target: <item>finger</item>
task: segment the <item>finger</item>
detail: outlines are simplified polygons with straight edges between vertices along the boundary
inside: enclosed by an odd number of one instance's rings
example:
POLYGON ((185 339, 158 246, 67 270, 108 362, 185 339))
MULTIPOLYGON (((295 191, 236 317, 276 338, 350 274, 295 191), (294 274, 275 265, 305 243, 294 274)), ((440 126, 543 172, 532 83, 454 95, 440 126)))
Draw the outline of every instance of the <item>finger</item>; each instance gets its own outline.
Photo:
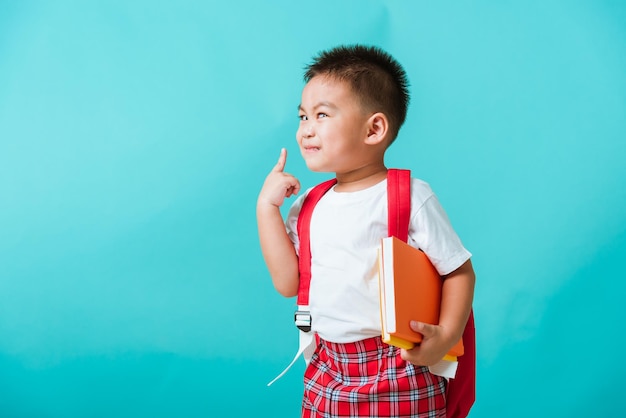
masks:
POLYGON ((280 154, 277 164, 275 166, 272 171, 277 172, 283 172, 286 164, 287 152, 286 148, 282 148, 280 154))
POLYGON ((295 179, 295 183, 292 187, 292 194, 294 195, 298 194, 299 191, 301 186, 299 181, 298 180, 294 178, 295 179))
POLYGON ((426 338, 433 337, 436 333, 436 327, 433 325, 417 321, 411 321, 410 324, 411 329, 421 334, 426 338))
POLYGON ((401 349, 401 358, 404 360, 416 365, 422 365, 420 356, 421 352, 421 348, 418 344, 418 346, 416 346, 412 349, 408 350, 404 349, 401 349))
POLYGON ((285 196, 287 197, 291 197, 292 195, 296 195, 299 192, 300 188, 300 183, 295 177, 291 176, 290 179, 292 181, 287 187, 286 193, 285 196))

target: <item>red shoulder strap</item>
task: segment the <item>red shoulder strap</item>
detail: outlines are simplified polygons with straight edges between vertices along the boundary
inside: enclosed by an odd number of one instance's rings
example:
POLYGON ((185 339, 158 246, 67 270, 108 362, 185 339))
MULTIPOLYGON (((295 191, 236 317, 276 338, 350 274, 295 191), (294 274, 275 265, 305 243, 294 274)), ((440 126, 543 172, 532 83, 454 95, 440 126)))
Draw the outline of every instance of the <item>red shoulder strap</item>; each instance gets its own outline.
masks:
POLYGON ((311 265, 310 236, 309 227, 314 207, 321 198, 338 180, 332 179, 319 184, 311 189, 304 199, 297 222, 297 229, 299 240, 299 286, 297 300, 298 306, 304 306, 308 305, 309 299, 309 291, 311 276, 311 265))
POLYGON ((389 169, 387 175, 388 223, 388 236, 394 236, 407 243, 411 208, 410 205, 411 201, 410 196, 410 170, 394 169, 389 169))

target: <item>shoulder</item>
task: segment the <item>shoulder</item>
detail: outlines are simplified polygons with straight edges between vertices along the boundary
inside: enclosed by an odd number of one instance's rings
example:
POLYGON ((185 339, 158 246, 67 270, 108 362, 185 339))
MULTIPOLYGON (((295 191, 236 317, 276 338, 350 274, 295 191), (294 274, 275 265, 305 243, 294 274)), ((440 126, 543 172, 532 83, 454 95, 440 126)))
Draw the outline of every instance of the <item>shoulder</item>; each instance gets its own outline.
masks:
POLYGON ((435 195, 432 189, 428 183, 420 179, 415 178, 411 178, 411 194, 412 206, 416 208, 421 207, 424 203, 430 199, 435 195))
POLYGON ((425 194, 429 195, 434 193, 433 192, 430 185, 426 181, 417 178, 411 177, 411 189, 412 193, 421 194, 425 194))

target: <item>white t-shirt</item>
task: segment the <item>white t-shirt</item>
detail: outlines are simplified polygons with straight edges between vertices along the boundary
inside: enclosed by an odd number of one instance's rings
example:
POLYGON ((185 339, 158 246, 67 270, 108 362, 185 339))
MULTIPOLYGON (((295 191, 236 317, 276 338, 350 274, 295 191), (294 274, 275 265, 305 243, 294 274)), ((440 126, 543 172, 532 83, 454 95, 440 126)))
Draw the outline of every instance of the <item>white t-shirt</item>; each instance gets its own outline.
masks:
MULTIPOLYGON (((312 318, 312 330, 328 341, 345 343, 381 335, 378 284, 377 249, 382 238, 387 236, 387 180, 357 192, 337 193, 333 188, 326 193, 317 204, 313 213, 310 226, 310 242, 312 263, 309 305, 312 318)), ((471 257, 454 231, 445 212, 427 183, 417 179, 411 179, 411 215, 409 231, 409 243, 425 252, 442 276, 455 270, 471 257)), ((297 219, 306 193, 296 200, 290 209, 286 223, 288 233, 297 250, 299 246, 297 231, 297 219)))

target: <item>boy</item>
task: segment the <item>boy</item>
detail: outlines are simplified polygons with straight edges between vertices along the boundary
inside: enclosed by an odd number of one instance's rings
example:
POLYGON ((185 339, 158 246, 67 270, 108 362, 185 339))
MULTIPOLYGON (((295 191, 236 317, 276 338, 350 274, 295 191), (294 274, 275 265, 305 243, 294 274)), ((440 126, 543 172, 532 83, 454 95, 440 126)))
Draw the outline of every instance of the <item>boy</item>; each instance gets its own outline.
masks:
MULTIPOLYGON (((408 243, 425 251, 444 279, 439 325, 412 322, 411 327, 424 336, 422 344, 408 351, 389 346, 381 341, 380 315, 377 274, 377 250, 381 238, 387 236, 387 215, 385 151, 394 140, 405 118, 409 99, 406 75, 402 67, 389 55, 375 46, 342 46, 320 53, 307 68, 299 111, 300 124, 295 137, 309 170, 334 173, 338 182, 317 204, 310 223, 311 277, 309 303, 312 319, 312 329, 320 338, 306 373, 302 417, 445 417, 445 379, 430 372, 428 367, 438 362, 461 337, 471 309, 475 279, 469 253, 463 246, 429 186, 418 179, 411 179, 411 214, 408 243)), ((294 297, 299 285, 297 219, 304 196, 299 197, 291 207, 285 226, 279 209, 285 198, 299 193, 300 183, 295 177, 284 172, 287 154, 283 148, 277 163, 265 180, 257 201, 257 217, 261 248, 275 288, 283 296, 294 297)))

